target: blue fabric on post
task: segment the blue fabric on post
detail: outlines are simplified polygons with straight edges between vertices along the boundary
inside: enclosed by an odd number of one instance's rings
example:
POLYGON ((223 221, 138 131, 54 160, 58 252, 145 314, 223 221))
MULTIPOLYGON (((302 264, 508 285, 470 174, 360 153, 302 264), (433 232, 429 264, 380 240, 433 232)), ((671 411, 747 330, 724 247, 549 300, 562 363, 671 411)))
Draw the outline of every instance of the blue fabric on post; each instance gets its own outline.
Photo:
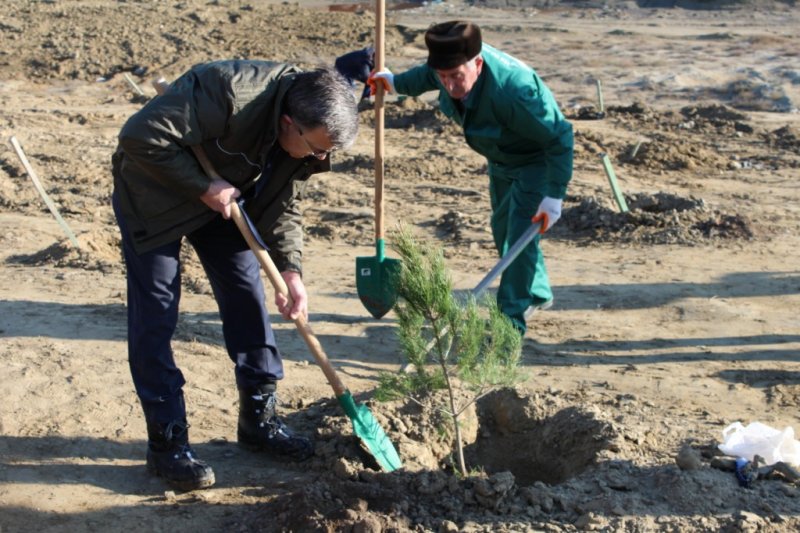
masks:
MULTIPOLYGON (((366 84, 367 79, 374 68, 374 50, 371 46, 366 48, 348 53, 338 57, 335 61, 335 67, 354 87, 356 81, 366 84)), ((369 97, 369 86, 365 85, 362 95, 362 99, 369 97)))

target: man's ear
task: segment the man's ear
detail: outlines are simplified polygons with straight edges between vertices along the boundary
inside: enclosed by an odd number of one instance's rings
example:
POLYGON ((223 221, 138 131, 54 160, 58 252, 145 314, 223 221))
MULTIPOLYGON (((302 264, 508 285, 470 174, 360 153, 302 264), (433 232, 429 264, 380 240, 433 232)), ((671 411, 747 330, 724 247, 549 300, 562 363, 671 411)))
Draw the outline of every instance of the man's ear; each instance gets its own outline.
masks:
POLYGON ((286 114, 282 114, 279 121, 281 125, 281 126, 286 127, 290 126, 294 123, 290 116, 286 114))
POLYGON ((475 62, 476 68, 479 74, 482 70, 482 67, 484 63, 484 61, 481 55, 479 55, 475 58, 475 62))

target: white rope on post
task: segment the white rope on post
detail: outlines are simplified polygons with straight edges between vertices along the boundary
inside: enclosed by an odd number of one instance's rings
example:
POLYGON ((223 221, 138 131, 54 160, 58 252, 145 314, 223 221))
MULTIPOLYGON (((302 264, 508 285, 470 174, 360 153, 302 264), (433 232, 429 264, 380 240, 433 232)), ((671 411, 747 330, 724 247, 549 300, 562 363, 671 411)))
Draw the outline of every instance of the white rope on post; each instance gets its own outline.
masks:
POLYGON ((58 211, 55 204, 44 189, 36 173, 32 167, 15 136, 11 136, 10 142, 25 169, 33 182, 34 185, 50 211, 66 234, 72 244, 76 249, 80 249, 80 245, 76 237, 58 211))

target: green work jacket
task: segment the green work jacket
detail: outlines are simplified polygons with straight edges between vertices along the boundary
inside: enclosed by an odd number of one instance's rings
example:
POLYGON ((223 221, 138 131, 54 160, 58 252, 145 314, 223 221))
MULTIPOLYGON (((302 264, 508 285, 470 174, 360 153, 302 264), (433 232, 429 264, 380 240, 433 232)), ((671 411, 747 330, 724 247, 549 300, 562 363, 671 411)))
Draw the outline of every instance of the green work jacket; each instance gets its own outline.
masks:
POLYGON ((137 252, 142 253, 174 241, 204 225, 217 215, 198 198, 208 189, 210 181, 191 150, 191 146, 201 146, 218 173, 247 197, 259 181, 258 196, 246 202, 246 210, 267 245, 278 269, 302 271, 302 221, 298 203, 309 175, 331 169, 329 157, 321 161, 313 157, 293 160, 277 146, 282 101, 298 69, 290 65, 259 61, 230 60, 197 65, 175 81, 164 95, 154 98, 128 120, 121 131, 117 150, 113 158, 114 185, 120 211, 130 232, 137 252))
POLYGON ((463 127, 466 140, 470 147, 487 158, 490 164, 520 170, 519 175, 544 196, 563 199, 572 174, 573 146, 573 133, 571 124, 564 118, 551 92, 532 68, 518 60, 484 43, 482 47, 483 68, 478 80, 463 102, 465 111, 462 116, 455 102, 447 93, 434 69, 422 64, 394 77, 396 93, 414 96, 433 90, 439 90, 440 110, 463 127))

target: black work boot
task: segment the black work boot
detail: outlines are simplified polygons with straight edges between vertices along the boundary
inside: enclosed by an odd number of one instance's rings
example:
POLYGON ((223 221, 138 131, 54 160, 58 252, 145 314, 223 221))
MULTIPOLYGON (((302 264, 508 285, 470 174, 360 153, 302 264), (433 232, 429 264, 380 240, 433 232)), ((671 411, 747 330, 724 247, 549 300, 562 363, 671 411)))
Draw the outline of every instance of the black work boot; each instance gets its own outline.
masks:
POLYGON ((164 478, 169 485, 180 490, 187 491, 213 486, 215 479, 213 471, 205 462, 198 460, 188 441, 188 424, 184 421, 174 421, 168 424, 158 424, 148 423, 148 434, 147 467, 153 473, 164 478))
POLYGON ((314 452, 314 445, 308 438, 294 434, 276 414, 277 401, 274 384, 266 384, 254 389, 239 389, 240 399, 238 426, 238 440, 241 445, 254 450, 266 452, 287 457, 296 461, 302 461, 311 457, 314 452))

